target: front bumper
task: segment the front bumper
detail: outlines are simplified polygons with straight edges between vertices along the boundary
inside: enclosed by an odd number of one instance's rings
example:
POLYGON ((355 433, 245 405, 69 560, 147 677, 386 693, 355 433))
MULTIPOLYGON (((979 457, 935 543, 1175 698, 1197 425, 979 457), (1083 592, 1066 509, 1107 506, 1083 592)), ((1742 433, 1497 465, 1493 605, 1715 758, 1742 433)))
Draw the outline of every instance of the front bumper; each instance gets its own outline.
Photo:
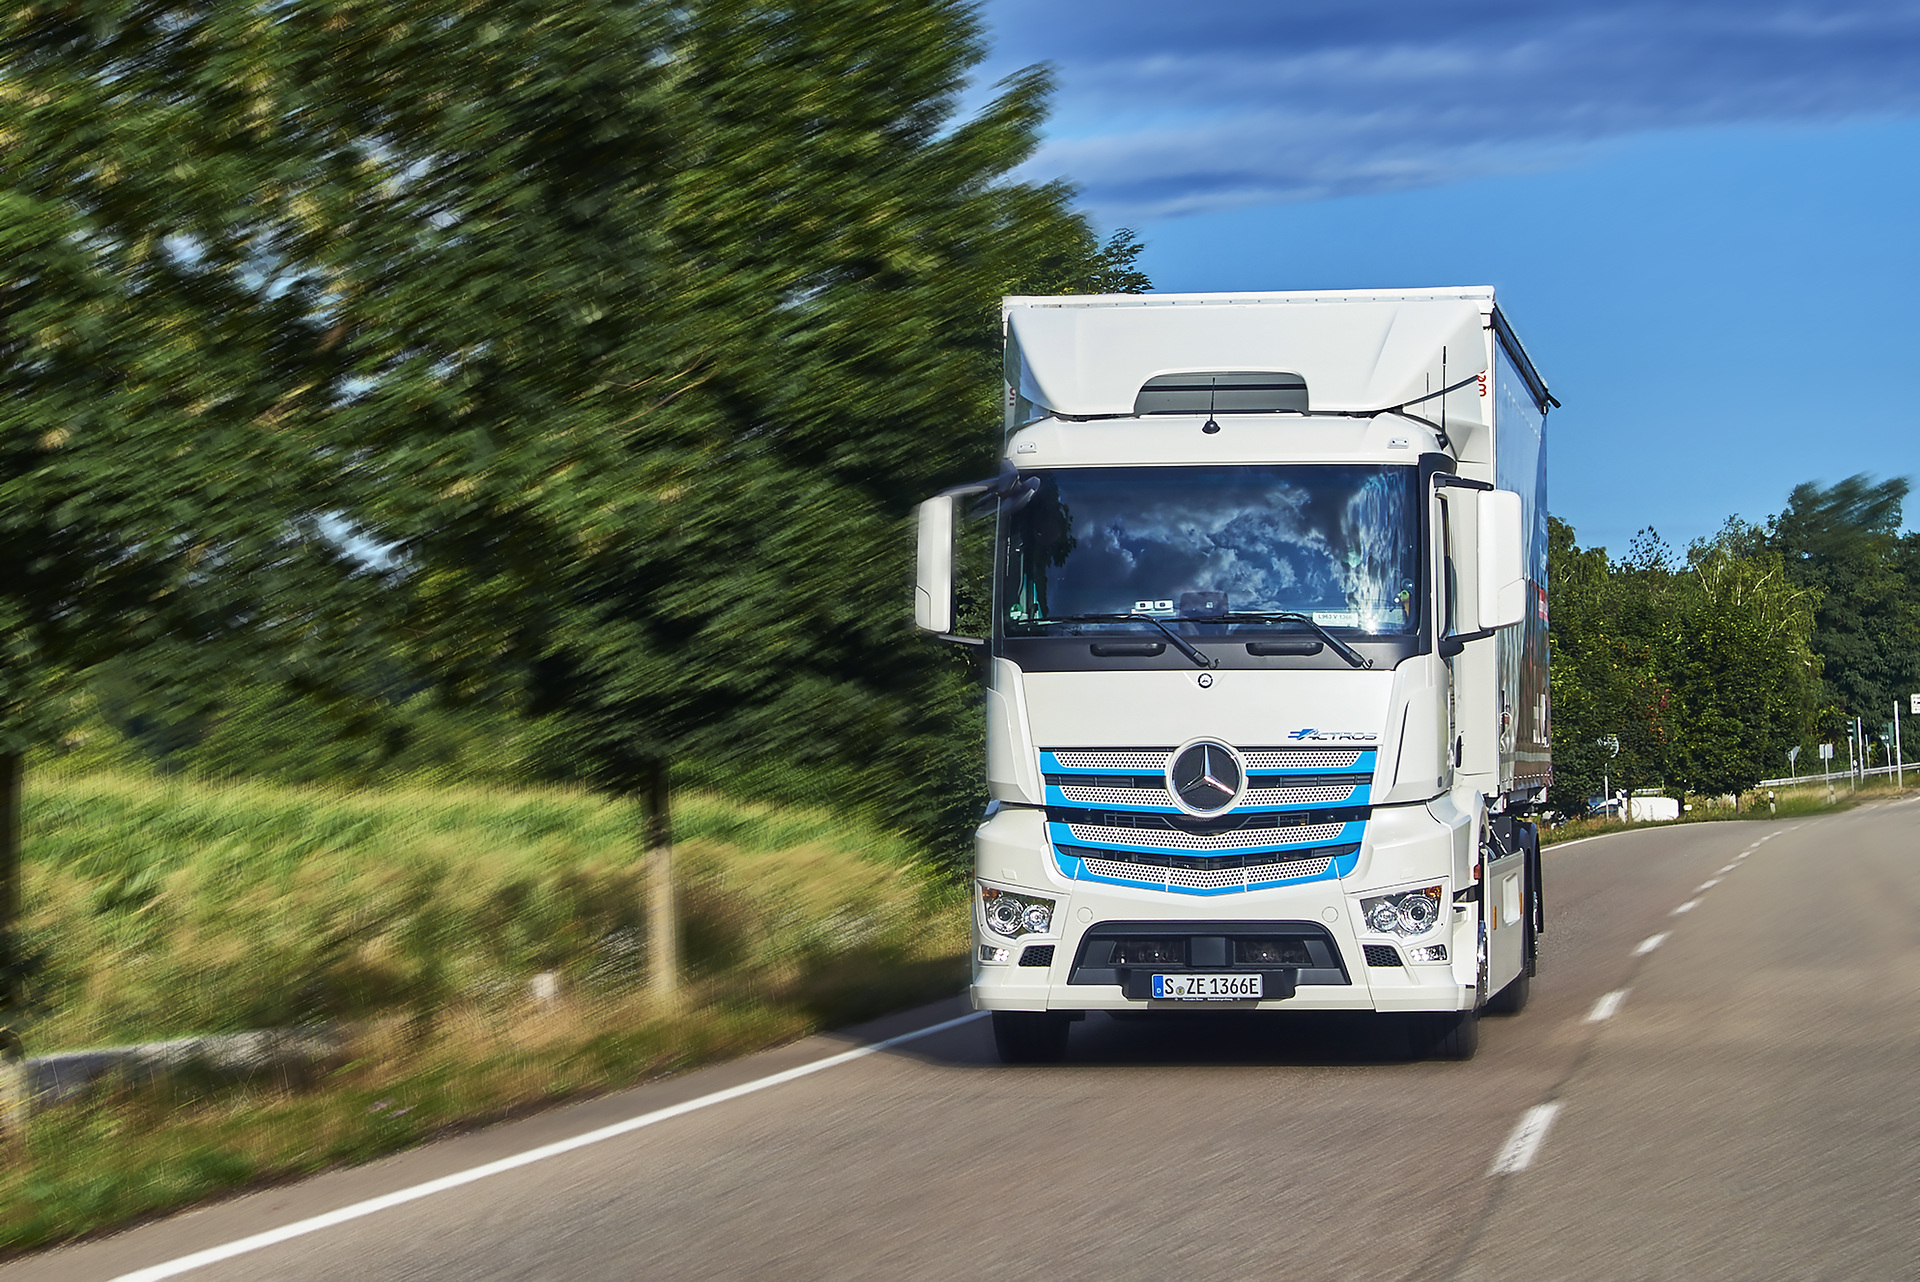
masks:
POLYGON ((1051 854, 1042 817, 1032 810, 1003 809, 981 826, 976 839, 977 874, 982 885, 1055 901, 1050 930, 1009 939, 987 930, 975 895, 972 1000, 976 1009, 1011 1011, 1201 1009, 1392 1011, 1470 1010, 1476 1002, 1478 904, 1460 903, 1430 933, 1411 941, 1365 932, 1359 916, 1359 898, 1423 881, 1470 885, 1468 821, 1449 806, 1376 809, 1359 859, 1347 875, 1212 898, 1067 878, 1051 854), (1242 973, 1251 969, 1267 975, 1264 999, 1199 1003, 1156 1001, 1147 996, 1152 972, 1242 973), (1128 939, 1173 941, 1176 961, 1133 965, 1111 945, 1128 939), (1408 943, 1447 945, 1448 961, 1409 963, 1408 943), (1383 959, 1390 948, 1399 965, 1368 964, 1383 959), (1249 941, 1277 944, 1279 953, 1249 941))

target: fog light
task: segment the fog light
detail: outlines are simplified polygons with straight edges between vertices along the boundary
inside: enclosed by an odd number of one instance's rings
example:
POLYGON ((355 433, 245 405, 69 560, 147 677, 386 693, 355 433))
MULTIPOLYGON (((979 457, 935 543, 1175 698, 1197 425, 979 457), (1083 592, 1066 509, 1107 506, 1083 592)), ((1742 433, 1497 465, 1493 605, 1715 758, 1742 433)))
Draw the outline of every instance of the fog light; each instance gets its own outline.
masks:
POLYGON ((1414 947, 1407 949, 1408 959, 1413 962, 1444 962, 1448 960, 1447 946, 1443 944, 1419 947, 1414 947))
POLYGON ((1050 929, 1054 900, 1021 895, 983 885, 980 889, 983 923, 990 932, 1009 938, 1017 938, 1023 935, 1045 933, 1050 929))
POLYGON ((978 950, 980 961, 990 963, 1005 963, 1009 958, 1010 954, 1008 949, 988 944, 981 944, 978 950))
POLYGON ((1369 929, 1376 933, 1412 936, 1429 932, 1437 925, 1441 917, 1443 887, 1437 885, 1387 895, 1364 898, 1361 902, 1361 914, 1369 929))

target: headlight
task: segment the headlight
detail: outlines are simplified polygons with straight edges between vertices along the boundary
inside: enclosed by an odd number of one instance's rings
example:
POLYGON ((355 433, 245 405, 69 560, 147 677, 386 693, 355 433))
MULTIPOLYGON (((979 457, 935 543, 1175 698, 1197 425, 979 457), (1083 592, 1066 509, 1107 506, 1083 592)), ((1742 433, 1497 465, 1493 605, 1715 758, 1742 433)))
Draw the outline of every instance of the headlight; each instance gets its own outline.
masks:
POLYGON ((1425 933, 1433 929, 1441 920, 1444 887, 1436 885, 1415 890, 1362 899, 1361 914, 1369 929, 1378 934, 1393 934, 1409 937, 1425 933))
POLYGON ((984 924, 993 933, 1009 938, 1015 938, 1027 934, 1043 934, 1050 930, 1054 900, 1016 894, 988 886, 981 886, 980 891, 984 924))

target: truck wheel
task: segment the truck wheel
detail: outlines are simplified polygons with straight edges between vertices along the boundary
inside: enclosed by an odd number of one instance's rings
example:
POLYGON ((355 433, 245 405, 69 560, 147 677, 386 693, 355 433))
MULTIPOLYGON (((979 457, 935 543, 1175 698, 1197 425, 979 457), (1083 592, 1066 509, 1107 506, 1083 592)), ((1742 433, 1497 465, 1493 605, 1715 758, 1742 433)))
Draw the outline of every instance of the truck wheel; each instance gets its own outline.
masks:
POLYGON ((994 1011, 991 1017, 996 1048, 1001 1062, 1011 1064, 1054 1063, 1062 1059, 1066 1049, 1071 1018, 1066 1012, 1028 1012, 994 1011))
POLYGON ((1484 1009, 1489 1013, 1506 1016, 1516 1015, 1524 1009, 1530 996, 1530 974, 1528 969, 1523 968, 1519 975, 1488 1001, 1484 1009))
POLYGON ((1465 1061, 1473 1058, 1478 1046, 1478 1012, 1469 1010, 1418 1016, 1414 1028, 1414 1053, 1416 1058, 1465 1061))

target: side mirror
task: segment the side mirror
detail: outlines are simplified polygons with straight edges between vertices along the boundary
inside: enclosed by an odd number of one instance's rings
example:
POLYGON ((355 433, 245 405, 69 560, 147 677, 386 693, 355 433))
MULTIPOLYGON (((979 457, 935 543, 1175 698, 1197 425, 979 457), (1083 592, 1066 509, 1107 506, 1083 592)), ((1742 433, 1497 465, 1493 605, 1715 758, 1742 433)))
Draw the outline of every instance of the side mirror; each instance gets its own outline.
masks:
POLYGON ((916 627, 941 635, 952 634, 954 618, 953 593, 953 572, 956 495, 942 494, 922 502, 917 509, 918 533, 914 616, 916 627))
POLYGON ((1523 505, 1520 493, 1495 489, 1479 494, 1477 540, 1478 628, 1489 631, 1519 623, 1527 616, 1527 582, 1524 551, 1523 505))

